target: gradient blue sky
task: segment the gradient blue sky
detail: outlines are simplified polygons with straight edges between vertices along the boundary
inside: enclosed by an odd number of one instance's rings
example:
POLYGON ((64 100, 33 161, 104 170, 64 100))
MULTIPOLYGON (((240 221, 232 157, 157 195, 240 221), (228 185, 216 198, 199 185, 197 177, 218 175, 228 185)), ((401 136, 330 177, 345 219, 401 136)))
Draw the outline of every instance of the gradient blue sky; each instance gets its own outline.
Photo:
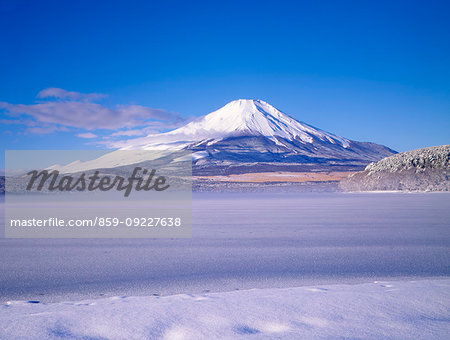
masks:
POLYGON ((378 142, 399 151, 450 143, 450 6, 448 1, 191 1, 10 1, 0 2, 0 75, 1 153, 5 149, 72 149, 97 148, 122 138, 116 133, 130 130, 137 134, 157 130, 163 131, 182 124, 182 119, 209 113, 234 99, 243 98, 262 99, 300 120, 333 133, 355 140, 378 142), (63 89, 72 93, 60 92, 40 92, 48 88, 63 89), (87 93, 102 94, 106 96, 82 95, 87 93), (135 122, 125 127, 126 120, 135 122))

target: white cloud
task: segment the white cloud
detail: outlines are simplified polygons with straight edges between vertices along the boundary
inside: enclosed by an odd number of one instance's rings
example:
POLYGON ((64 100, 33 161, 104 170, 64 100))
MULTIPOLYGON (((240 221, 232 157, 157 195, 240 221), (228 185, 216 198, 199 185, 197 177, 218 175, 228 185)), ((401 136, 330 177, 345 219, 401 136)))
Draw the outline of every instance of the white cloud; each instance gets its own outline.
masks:
POLYGON ((117 105, 113 107, 109 107, 93 102, 104 97, 106 95, 94 93, 85 94, 57 88, 47 88, 38 93, 38 98, 53 98, 57 100, 46 100, 32 104, 12 104, 0 101, 0 110, 12 119, 6 120, 11 124, 20 124, 27 127, 25 132, 42 134, 58 131, 69 128, 81 129, 90 131, 100 129, 115 130, 126 129, 123 133, 117 132, 113 136, 140 136, 150 129, 153 130, 158 127, 165 129, 182 121, 181 117, 162 109, 158 109, 137 105, 117 105))
POLYGON ((129 137, 134 136, 140 136, 145 135, 144 129, 137 129, 133 130, 121 130, 111 134, 110 136, 112 137, 121 136, 125 136, 129 137))
POLYGON ((40 127, 30 127, 25 130, 25 133, 30 134, 48 134, 54 132, 58 130, 58 127, 54 126, 44 126, 40 127))
POLYGON ((99 137, 95 134, 88 132, 86 133, 81 133, 76 135, 77 137, 81 138, 90 139, 99 137))
POLYGON ((88 130, 101 129, 117 129, 125 127, 133 127, 143 125, 152 119, 165 120, 169 120, 175 118, 172 114, 160 109, 154 109, 142 106, 134 105, 121 105, 114 108, 109 108, 96 103, 71 101, 69 102, 48 102, 30 105, 1 103, 0 108, 4 109, 12 116, 16 116, 23 115, 30 116, 39 122, 45 123, 62 125, 70 127, 83 128, 88 130))
POLYGON ((54 98, 74 100, 90 101, 94 101, 108 97, 103 94, 93 93, 85 94, 77 92, 69 91, 63 89, 57 88, 47 88, 40 91, 37 96, 39 98, 50 98, 48 97, 54 98))

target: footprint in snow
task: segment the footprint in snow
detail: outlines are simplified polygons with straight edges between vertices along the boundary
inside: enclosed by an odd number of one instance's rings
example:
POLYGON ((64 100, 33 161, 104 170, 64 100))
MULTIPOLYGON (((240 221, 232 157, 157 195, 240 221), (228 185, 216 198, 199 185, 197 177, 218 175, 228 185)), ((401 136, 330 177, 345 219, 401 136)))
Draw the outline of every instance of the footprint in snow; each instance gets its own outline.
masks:
POLYGON ((242 335, 255 334, 260 333, 260 331, 247 325, 239 325, 235 327, 234 326, 234 331, 239 334, 242 335))

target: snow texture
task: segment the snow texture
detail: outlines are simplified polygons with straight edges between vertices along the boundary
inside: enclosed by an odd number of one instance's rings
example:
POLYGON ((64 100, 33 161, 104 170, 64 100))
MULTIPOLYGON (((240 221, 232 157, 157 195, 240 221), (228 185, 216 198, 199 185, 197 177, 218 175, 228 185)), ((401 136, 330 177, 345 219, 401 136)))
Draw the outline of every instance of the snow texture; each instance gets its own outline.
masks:
POLYGON ((364 284, 315 286, 281 289, 258 289, 220 293, 186 294, 163 297, 156 296, 138 297, 117 296, 104 299, 54 303, 47 304, 36 301, 10 301, 0 306, 0 339, 164 339, 171 340, 194 339, 385 339, 447 339, 450 332, 450 279, 440 280, 377 282, 364 284))

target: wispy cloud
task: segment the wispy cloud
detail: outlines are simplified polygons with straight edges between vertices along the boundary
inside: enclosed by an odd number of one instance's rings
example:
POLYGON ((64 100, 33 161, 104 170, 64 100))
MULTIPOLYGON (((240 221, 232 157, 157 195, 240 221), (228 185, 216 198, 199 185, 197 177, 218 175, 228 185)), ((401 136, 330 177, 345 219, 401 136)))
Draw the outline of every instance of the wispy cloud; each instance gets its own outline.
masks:
POLYGON ((124 136, 129 137, 140 136, 145 135, 145 129, 137 129, 133 130, 122 130, 111 134, 110 137, 119 137, 124 136))
POLYGON ((174 118, 172 114, 160 109, 155 109, 137 105, 119 105, 114 108, 108 108, 97 103, 69 101, 71 102, 49 102, 29 105, 19 104, 0 103, 0 108, 4 109, 12 116, 26 115, 30 116, 39 122, 62 125, 70 127, 83 128, 88 130, 101 129, 116 129, 126 127, 133 127, 142 125, 153 119, 164 120, 170 120, 174 118))
POLYGON ((49 134, 58 131, 68 131, 68 129, 64 127, 60 127, 52 125, 48 125, 44 126, 39 126, 29 127, 25 130, 25 134, 35 134, 40 135, 49 134))
POLYGON ((76 135, 77 137, 81 138, 90 139, 99 137, 95 134, 88 132, 86 133, 81 133, 76 135))
MULTIPOLYGON (((183 120, 180 116, 162 109, 157 109, 139 105, 117 105, 110 107, 95 102, 107 97, 106 95, 97 93, 80 93, 57 88, 48 88, 39 92, 37 96, 40 100, 32 104, 15 104, 0 102, 0 111, 10 118, 4 120, 5 124, 17 124, 25 126, 25 133, 45 134, 70 129, 74 129, 91 131, 96 130, 116 130, 110 137, 127 136, 141 136, 147 131, 159 128, 166 129, 176 125, 183 120)), ((98 136, 93 133, 89 134, 81 132, 77 134, 78 137, 94 139, 98 136)))
POLYGON ((12 125, 21 126, 25 127, 23 134, 48 134, 57 131, 69 131, 69 129, 63 126, 52 125, 50 124, 40 123, 34 120, 30 119, 0 119, 0 124, 5 125, 3 126, 12 125))
POLYGON ((119 148, 126 145, 130 140, 136 140, 144 136, 161 133, 161 131, 173 130, 184 125, 188 122, 193 119, 192 117, 188 119, 177 119, 173 121, 168 122, 158 121, 154 121, 148 124, 144 127, 135 129, 125 129, 117 131, 109 135, 103 136, 102 140, 95 141, 97 145, 98 144, 110 148, 119 148))
POLYGON ((59 88, 47 88, 42 90, 38 93, 37 98, 52 98, 65 99, 83 101, 94 101, 102 99, 108 97, 105 94, 93 93, 84 94, 79 92, 69 91, 59 88))

